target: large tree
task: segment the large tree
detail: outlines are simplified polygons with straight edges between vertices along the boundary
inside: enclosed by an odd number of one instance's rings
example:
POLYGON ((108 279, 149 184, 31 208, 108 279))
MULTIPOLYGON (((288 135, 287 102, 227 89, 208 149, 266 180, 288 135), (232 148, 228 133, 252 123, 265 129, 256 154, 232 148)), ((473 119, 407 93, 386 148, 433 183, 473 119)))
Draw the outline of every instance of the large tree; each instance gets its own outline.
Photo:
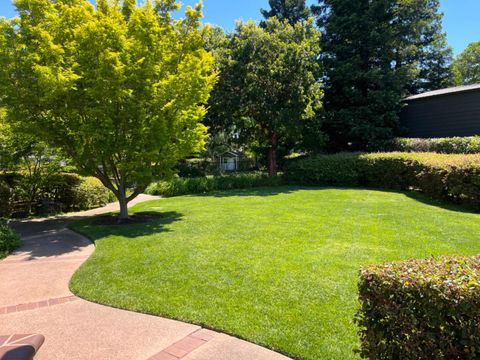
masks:
POLYGON ((402 67, 397 69, 392 63, 395 56, 395 47, 396 35, 391 23, 394 17, 392 4, 394 0, 359 0, 354 2, 347 0, 323 0, 314 10, 318 17, 318 24, 323 33, 322 39, 323 59, 326 77, 325 120, 325 129, 330 136, 332 150, 360 150, 375 148, 391 138, 398 125, 397 115, 404 92, 408 70, 402 67))
POLYGON ((220 76, 219 81, 212 94, 208 119, 208 125, 215 131, 227 132, 249 147, 267 149, 270 176, 277 174, 277 151, 281 146, 294 143, 300 139, 304 126, 315 119, 316 111, 320 108, 323 91, 319 79, 321 74, 317 58, 320 51, 319 31, 315 29, 311 20, 300 22, 292 26, 286 21, 281 21, 274 17, 266 21, 264 26, 259 26, 253 22, 238 23, 235 32, 228 37, 228 42, 217 54, 220 76))
POLYGON ((440 11, 440 0, 398 0, 392 5, 395 16, 391 24, 396 34, 395 64, 397 68, 403 66, 410 66, 413 70, 406 88, 410 94, 415 94, 447 87, 453 85, 453 78, 451 67, 453 56, 452 49, 448 44, 446 34, 442 28, 442 21, 443 15, 440 11))
MULTIPOLYGON (((280 21, 287 20, 290 25, 294 25, 300 21, 304 21, 308 19, 310 15, 310 9, 306 4, 306 0, 269 0, 270 10, 262 9, 260 10, 265 19, 268 19, 272 17, 277 17, 280 21)), ((266 23, 262 22, 262 26, 266 23)))
POLYGON ((146 1, 139 7, 134 0, 127 0, 122 4, 115 0, 98 0, 96 8, 87 0, 15 0, 19 18, 0 22, 0 106, 7 108, 7 120, 16 127, 33 134, 51 146, 61 148, 75 163, 82 173, 95 176, 120 200, 120 218, 128 218, 128 203, 146 188, 153 179, 168 176, 179 160, 202 149, 206 139, 206 127, 200 123, 206 112, 205 104, 215 81, 212 56, 204 50, 202 32, 200 27, 201 7, 187 8, 184 19, 176 22, 170 15, 178 6, 175 0, 146 1), (127 196, 128 188, 133 188, 133 193, 127 196))
POLYGON ((441 17, 438 0, 359 0, 353 2, 349 0, 319 0, 319 5, 313 8, 318 18, 318 24, 323 33, 323 50, 322 59, 325 65, 326 86, 325 115, 325 128, 331 139, 332 150, 360 150, 377 149, 389 141, 396 133, 399 127, 398 118, 402 98, 407 94, 436 89, 450 85, 451 79, 449 66, 450 50, 446 45, 445 35, 441 30, 441 17))
POLYGON ((457 85, 463 85, 480 84, 480 42, 474 42, 469 44, 467 48, 455 58, 454 67, 455 81, 457 85))

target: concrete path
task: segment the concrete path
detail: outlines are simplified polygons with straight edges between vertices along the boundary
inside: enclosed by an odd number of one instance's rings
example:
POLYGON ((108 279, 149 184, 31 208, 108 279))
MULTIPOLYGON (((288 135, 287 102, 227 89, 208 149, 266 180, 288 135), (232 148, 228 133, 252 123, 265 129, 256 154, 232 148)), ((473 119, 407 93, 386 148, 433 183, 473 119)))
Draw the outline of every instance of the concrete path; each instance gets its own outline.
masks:
MULTIPOLYGON (((289 358, 256 345, 193 325, 163 318, 120 310, 92 303, 76 297, 69 291, 68 283, 75 270, 94 252, 94 246, 88 239, 67 229, 67 224, 72 220, 118 210, 116 204, 111 204, 106 207, 60 217, 19 222, 13 225, 23 238, 23 245, 13 254, 0 262, 0 335, 30 333, 44 334, 46 341, 35 359, 42 360, 68 359, 117 360, 175 360, 179 359, 192 360, 280 360, 289 358)), ((140 195, 131 205, 155 198, 145 195, 140 195)))

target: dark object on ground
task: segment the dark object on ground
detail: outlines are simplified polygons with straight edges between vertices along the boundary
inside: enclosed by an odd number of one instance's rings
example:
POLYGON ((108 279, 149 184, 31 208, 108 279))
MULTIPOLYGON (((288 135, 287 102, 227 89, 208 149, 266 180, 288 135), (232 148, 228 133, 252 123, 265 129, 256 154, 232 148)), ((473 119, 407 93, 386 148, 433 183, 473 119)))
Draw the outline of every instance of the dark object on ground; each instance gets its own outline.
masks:
POLYGON ((92 225, 120 225, 139 224, 146 223, 160 219, 163 217, 162 214, 154 212, 143 212, 139 213, 132 214, 128 219, 121 219, 116 216, 103 216, 94 221, 92 225))
POLYGON ((4 336, 0 335, 0 360, 32 360, 42 345, 45 339, 43 335, 32 335, 19 334, 15 335, 8 335, 4 336))

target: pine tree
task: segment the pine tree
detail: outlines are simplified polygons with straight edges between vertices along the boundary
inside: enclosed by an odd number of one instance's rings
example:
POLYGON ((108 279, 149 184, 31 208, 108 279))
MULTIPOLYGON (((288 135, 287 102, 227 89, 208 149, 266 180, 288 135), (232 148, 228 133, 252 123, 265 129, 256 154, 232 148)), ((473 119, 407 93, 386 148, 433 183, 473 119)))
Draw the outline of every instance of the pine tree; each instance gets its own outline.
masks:
POLYGON ((395 56, 396 34, 391 24, 395 18, 394 7, 394 0, 323 0, 313 9, 318 18, 318 25, 323 31, 323 60, 326 78, 325 117, 325 130, 330 137, 332 150, 361 150, 376 148, 393 137, 398 124, 398 113, 407 77, 406 68, 397 68, 391 64, 395 56))
POLYGON ((398 113, 401 108, 401 100, 406 94, 427 91, 449 86, 453 82, 450 68, 451 56, 451 49, 447 46, 446 37, 442 30, 438 0, 359 0, 354 2, 347 0, 320 0, 318 6, 312 7, 318 18, 317 24, 323 31, 323 51, 322 58, 325 67, 326 85, 326 130, 332 141, 332 147, 336 150, 377 148, 394 136, 398 128, 398 113))
POLYGON ((261 9, 261 13, 265 19, 268 19, 275 16, 281 21, 286 20, 292 25, 296 24, 297 22, 307 20, 310 15, 310 10, 306 4, 306 0, 269 0, 270 10, 261 9))
POLYGON ((453 85, 453 77, 451 68, 452 60, 452 49, 448 45, 446 35, 442 29, 442 21, 443 15, 440 11, 440 5, 439 0, 397 0, 395 7, 396 17, 392 24, 397 32, 396 67, 407 66, 412 67, 411 79, 407 85, 407 89, 410 94, 415 94, 447 87, 453 85))

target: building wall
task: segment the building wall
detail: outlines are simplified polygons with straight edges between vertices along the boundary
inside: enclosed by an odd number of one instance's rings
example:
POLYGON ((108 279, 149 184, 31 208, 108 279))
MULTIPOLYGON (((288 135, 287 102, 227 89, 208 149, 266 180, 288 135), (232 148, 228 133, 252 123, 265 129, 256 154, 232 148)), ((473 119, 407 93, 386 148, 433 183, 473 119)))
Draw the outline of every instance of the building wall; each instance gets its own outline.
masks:
POLYGON ((448 94, 406 101, 407 106, 402 111, 400 118, 404 136, 410 137, 427 138, 480 135, 480 90, 448 94))

